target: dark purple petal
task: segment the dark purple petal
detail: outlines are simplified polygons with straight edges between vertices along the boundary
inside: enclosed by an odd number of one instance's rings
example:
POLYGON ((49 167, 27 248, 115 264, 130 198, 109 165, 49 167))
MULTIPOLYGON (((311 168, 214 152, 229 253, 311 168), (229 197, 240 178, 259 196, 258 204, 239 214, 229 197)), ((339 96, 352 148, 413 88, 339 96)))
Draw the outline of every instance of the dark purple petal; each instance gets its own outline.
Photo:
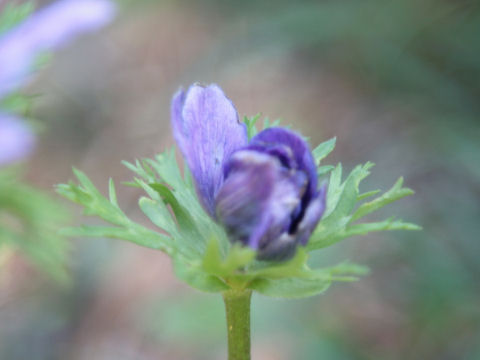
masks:
POLYGON ((0 113, 0 166, 7 165, 21 160, 29 154, 30 154, 33 149, 35 141, 34 136, 28 126, 11 116, 0 113))
POLYGON ((276 165, 273 160, 266 156, 261 154, 248 154, 256 161, 253 163, 243 163, 240 159, 243 152, 239 152, 232 158, 232 170, 229 177, 225 181, 216 198, 216 211, 218 219, 222 222, 232 240, 238 241, 257 249, 259 239, 269 227, 269 223, 268 216, 261 216, 265 215, 276 179, 275 175, 276 165))
POLYGON ((296 251, 297 246, 297 242, 296 237, 287 233, 284 233, 271 241, 266 241, 260 246, 257 257, 258 260, 277 261, 279 262, 288 260, 292 258, 296 251))
POLYGON ((111 21, 115 12, 114 4, 107 0, 61 0, 39 11, 4 35, 0 37, 0 98, 17 89, 24 83, 36 58, 41 52, 53 50, 66 43, 79 34, 97 29, 111 21))
POLYGON ((270 144, 250 143, 245 149, 253 150, 269 154, 277 158, 285 168, 292 169, 296 169, 297 165, 292 150, 288 146, 281 144, 270 144))
POLYGON ((276 239, 283 233, 287 232, 291 221, 291 214, 300 202, 301 190, 297 184, 297 179, 287 170, 281 164, 277 158, 260 152, 249 150, 241 150, 233 154, 229 162, 230 171, 216 198, 216 207, 218 218, 223 224, 233 241, 240 241, 254 249, 261 249, 264 243, 271 239, 276 239))
POLYGON ((296 169, 300 170, 306 173, 309 179, 307 191, 305 193, 303 200, 304 204, 309 201, 317 191, 317 179, 316 166, 311 152, 307 143, 303 140, 301 136, 294 132, 285 128, 273 127, 264 130, 251 139, 251 145, 262 146, 268 148, 274 146, 284 146, 291 150, 296 165, 296 169))
POLYGON ((261 260, 276 261, 285 261, 293 257, 296 251, 297 245, 306 245, 311 235, 321 218, 325 210, 326 202, 326 185, 324 185, 309 203, 307 208, 304 212, 303 218, 297 227, 295 233, 283 232, 280 236, 272 237, 265 236, 260 243, 257 259, 261 260))
POLYGON ((223 170, 224 165, 234 151, 246 145, 248 140, 245 124, 239 122, 236 110, 232 103, 217 85, 203 86, 193 84, 185 94, 181 89, 173 98, 171 107, 172 125, 175 139, 186 161, 195 181, 198 193, 202 203, 211 216, 215 216, 215 197, 224 181, 223 170))
POLYGON ((327 187, 325 183, 321 187, 315 197, 311 200, 306 209, 303 217, 297 228, 297 242, 302 245, 306 245, 312 233, 319 222, 325 211, 326 207, 326 199, 327 187))

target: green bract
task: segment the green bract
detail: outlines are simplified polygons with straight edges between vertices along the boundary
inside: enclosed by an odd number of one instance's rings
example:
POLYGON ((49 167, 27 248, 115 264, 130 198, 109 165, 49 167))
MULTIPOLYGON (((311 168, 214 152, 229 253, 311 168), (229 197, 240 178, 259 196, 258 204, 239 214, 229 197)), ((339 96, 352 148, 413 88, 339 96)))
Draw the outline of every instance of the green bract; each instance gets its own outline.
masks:
MULTIPOLYGON (((335 148, 335 138, 318 145, 313 152, 320 176, 330 173, 326 212, 306 247, 300 247, 293 259, 283 263, 268 262, 255 260, 255 252, 250 249, 231 244, 224 230, 209 217, 198 201, 190 173, 186 167, 181 173, 176 160, 174 148, 153 158, 124 164, 136 174, 134 180, 127 184, 144 189, 146 195, 139 200, 140 209, 160 231, 154 231, 130 220, 120 208, 117 202, 114 184, 110 179, 109 199, 105 198, 82 172, 74 169, 79 185, 73 183, 58 185, 57 190, 63 196, 83 206, 86 214, 99 217, 111 225, 105 226, 83 226, 64 229, 62 233, 69 236, 106 237, 122 239, 165 252, 172 258, 176 275, 191 286, 207 292, 221 292, 230 289, 251 289, 268 296, 292 298, 305 297, 321 293, 326 290, 333 281, 353 281, 368 271, 365 267, 349 263, 342 263, 334 267, 312 269, 308 265, 309 252, 332 245, 339 241, 351 236, 386 230, 419 230, 419 226, 391 218, 378 222, 358 222, 361 218, 402 197, 413 194, 412 190, 403 187, 401 177, 390 190, 369 201, 364 200, 377 195, 379 191, 360 193, 359 184, 368 175, 373 163, 356 166, 342 182, 342 168, 340 164, 335 167, 327 165, 320 166, 320 162, 335 148)), ((259 116, 245 120, 250 137, 256 133, 255 123, 259 116)))

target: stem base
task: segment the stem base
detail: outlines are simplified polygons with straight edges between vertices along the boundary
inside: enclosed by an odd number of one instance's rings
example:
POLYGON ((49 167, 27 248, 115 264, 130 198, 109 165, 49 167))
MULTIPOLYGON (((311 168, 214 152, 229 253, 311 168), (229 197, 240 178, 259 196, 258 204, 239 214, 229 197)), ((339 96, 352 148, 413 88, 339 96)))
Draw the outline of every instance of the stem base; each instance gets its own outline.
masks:
POLYGON ((225 304, 227 324, 228 342, 228 360, 250 360, 250 316, 251 290, 236 290, 232 289, 223 293, 223 297, 225 304))

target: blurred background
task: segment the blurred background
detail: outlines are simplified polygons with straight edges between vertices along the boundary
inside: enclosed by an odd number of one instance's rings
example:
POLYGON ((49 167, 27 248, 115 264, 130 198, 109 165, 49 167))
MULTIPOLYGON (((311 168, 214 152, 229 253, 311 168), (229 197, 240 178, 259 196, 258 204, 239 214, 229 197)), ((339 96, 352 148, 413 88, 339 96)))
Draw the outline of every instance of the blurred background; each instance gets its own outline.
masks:
MULTIPOLYGON (((384 209, 382 217, 393 215, 424 226, 421 232, 394 232, 351 239, 319 252, 317 261, 329 266, 346 259, 370 266, 371 274, 354 284, 335 284, 326 294, 306 300, 283 301, 254 296, 252 309, 253 359, 392 359, 480 359, 480 4, 474 0, 421 0, 254 1, 214 0, 152 1, 122 1, 119 16, 111 27, 84 37, 59 52, 25 92, 37 95, 32 113, 44 126, 37 150, 26 165, 25 179, 54 196, 53 185, 72 179, 71 166, 84 170, 105 194, 109 176, 116 180, 120 204, 134 220, 145 222, 137 207, 138 191, 119 185, 132 177, 120 161, 152 156, 173 144, 169 123, 169 101, 177 88, 195 82, 218 83, 233 100, 241 116, 259 113, 272 119, 280 118, 309 137, 312 145, 337 135, 337 147, 326 163, 342 162, 347 170, 370 159, 377 165, 360 190, 388 189, 401 174, 416 194, 384 209)), ((226 349, 224 313, 221 297, 194 291, 174 278, 169 260, 164 254, 116 240, 73 239, 68 267, 72 284, 61 286, 31 265, 21 254, 0 250, 0 360, 223 359, 226 349)), ((72 205, 75 224, 88 220, 72 205)))

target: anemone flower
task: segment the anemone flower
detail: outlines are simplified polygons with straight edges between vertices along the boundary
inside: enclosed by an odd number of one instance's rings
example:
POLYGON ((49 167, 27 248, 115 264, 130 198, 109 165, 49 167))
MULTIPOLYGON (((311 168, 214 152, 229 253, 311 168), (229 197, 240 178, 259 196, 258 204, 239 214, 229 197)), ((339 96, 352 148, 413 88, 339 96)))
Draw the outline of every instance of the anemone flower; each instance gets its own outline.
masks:
POLYGON ((283 261, 293 256, 298 245, 306 245, 311 234, 321 218, 325 209, 326 186, 318 187, 315 162, 308 145, 300 135, 285 128, 274 127, 263 130, 249 141, 245 124, 240 122, 235 107, 217 85, 204 86, 192 85, 187 92, 180 90, 173 98, 171 110, 174 137, 192 174, 200 201, 210 216, 223 225, 231 241, 241 243, 257 251, 257 259, 283 261))
MULTIPOLYGON (((18 25, 0 36, 0 100, 9 94, 17 90, 27 81, 37 56, 43 52, 55 50, 80 34, 98 29, 112 20, 115 10, 113 3, 107 0, 61 0, 39 11, 26 19, 18 25)), ((0 165, 17 161, 27 155, 33 147, 33 135, 29 134, 30 130, 25 124, 15 123, 15 118, 8 114, 0 112, 0 165)))

